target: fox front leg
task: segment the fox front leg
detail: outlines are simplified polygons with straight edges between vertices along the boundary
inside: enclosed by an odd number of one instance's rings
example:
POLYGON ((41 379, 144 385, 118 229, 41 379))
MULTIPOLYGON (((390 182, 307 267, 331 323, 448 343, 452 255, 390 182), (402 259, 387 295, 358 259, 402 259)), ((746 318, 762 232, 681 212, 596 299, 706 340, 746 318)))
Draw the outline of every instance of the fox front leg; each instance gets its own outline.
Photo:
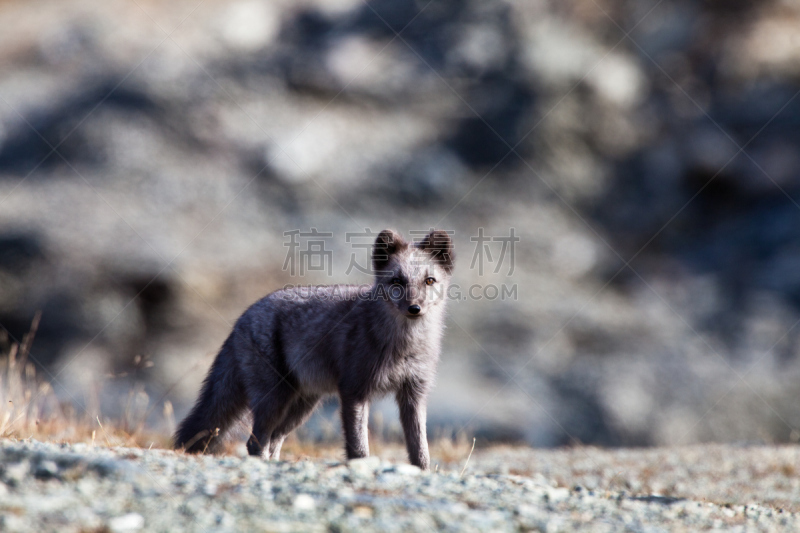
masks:
POLYGON ((342 411, 342 419, 346 444, 346 451, 347 459, 353 459, 367 457, 369 454, 368 431, 369 406, 367 401, 356 399, 343 394, 341 399, 342 411))
POLYGON ((424 470, 428 469, 430 464, 426 426, 426 389, 419 384, 405 383, 397 393, 396 397, 405 438, 410 463, 424 470))

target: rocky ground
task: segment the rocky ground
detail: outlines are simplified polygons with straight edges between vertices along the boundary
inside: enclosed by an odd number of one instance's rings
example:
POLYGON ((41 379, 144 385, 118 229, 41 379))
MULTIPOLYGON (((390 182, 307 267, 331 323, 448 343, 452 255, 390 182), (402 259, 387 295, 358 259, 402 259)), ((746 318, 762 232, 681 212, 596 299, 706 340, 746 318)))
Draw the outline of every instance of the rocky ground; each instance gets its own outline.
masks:
POLYGON ((386 447, 379 456, 346 463, 337 458, 288 456, 287 461, 271 462, 239 456, 206 457, 185 456, 171 451, 53 444, 30 441, 5 441, 0 444, 0 527, 4 531, 379 531, 566 531, 578 529, 596 531, 685 531, 712 530, 757 531, 796 530, 800 526, 798 480, 794 469, 799 451, 793 448, 713 446, 613 451, 585 448, 544 451, 518 447, 504 447, 475 452, 462 476, 464 464, 439 462, 437 471, 427 474, 399 459, 402 450, 386 447))

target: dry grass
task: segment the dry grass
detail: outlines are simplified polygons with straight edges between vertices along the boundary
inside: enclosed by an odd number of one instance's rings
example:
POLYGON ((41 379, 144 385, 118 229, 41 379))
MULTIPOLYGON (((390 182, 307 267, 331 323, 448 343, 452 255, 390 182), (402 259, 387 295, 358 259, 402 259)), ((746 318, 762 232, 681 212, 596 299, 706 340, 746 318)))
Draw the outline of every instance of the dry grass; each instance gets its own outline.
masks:
MULTIPOLYGON (((84 443, 101 446, 169 447, 170 436, 148 429, 145 421, 153 408, 143 391, 143 387, 135 387, 129 392, 127 405, 124 415, 118 419, 105 418, 98 408, 78 414, 72 402, 65 402, 58 398, 50 383, 37 375, 36 366, 28 359, 38 324, 38 316, 34 320, 29 333, 25 335, 20 343, 12 343, 6 353, 0 354, 0 438, 22 440, 31 438, 48 442, 84 443)), ((167 400, 162 406, 165 418, 171 417, 171 405, 167 400)))
MULTIPOLYGON (((287 460, 293 461, 309 459, 345 460, 343 442, 317 442, 298 438, 291 434, 287 439, 282 449, 281 458, 287 460)), ((431 468, 443 468, 461 470, 465 463, 470 453, 472 441, 464 438, 438 438, 430 441, 431 468)), ((374 433, 370 433, 370 454, 395 462, 407 462, 407 457, 404 443, 398 439, 387 440, 374 433)), ((226 452, 231 454, 240 453, 242 445, 238 443, 229 443, 226 452)))

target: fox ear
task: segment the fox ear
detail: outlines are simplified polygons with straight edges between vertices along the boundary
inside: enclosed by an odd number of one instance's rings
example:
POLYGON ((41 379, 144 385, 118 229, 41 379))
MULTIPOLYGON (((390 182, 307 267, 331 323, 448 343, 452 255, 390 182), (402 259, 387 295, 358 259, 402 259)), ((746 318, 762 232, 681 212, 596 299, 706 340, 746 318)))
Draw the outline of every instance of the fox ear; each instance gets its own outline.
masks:
POLYGON ((379 234, 376 239, 373 250, 373 268, 376 273, 386 270, 390 256, 407 247, 407 243, 404 240, 401 235, 390 229, 386 229, 379 234))
POLYGON ((453 245, 449 235, 445 230, 432 230, 418 245, 419 248, 428 252, 432 257, 435 263, 439 264, 448 274, 451 274, 454 266, 454 256, 453 245))

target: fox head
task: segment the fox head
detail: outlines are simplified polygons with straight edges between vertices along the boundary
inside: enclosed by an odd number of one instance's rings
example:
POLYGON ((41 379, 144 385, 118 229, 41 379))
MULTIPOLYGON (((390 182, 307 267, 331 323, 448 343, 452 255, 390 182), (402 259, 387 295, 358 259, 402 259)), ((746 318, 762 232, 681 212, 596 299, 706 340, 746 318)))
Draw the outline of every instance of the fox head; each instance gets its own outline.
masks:
POLYGON ((444 230, 433 230, 418 243, 408 243, 398 233, 387 229, 378 234, 373 251, 373 263, 379 295, 399 314, 411 320, 423 317, 428 313, 443 306, 447 295, 447 290, 454 264, 453 246, 449 235, 444 230))

